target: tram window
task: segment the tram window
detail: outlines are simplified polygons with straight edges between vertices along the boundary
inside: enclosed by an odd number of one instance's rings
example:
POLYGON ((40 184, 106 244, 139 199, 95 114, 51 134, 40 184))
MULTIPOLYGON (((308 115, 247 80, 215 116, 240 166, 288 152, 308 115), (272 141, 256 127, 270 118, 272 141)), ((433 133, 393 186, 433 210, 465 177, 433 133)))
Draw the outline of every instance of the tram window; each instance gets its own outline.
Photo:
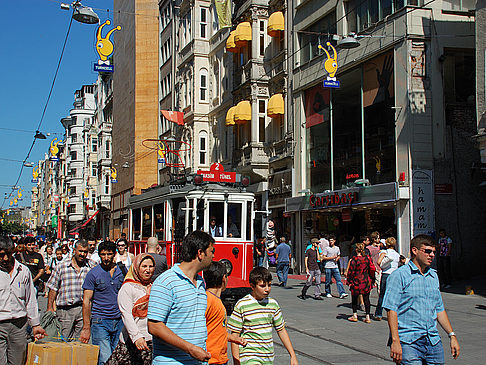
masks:
POLYGON ((196 225, 197 229, 203 231, 204 229, 204 200, 200 199, 202 200, 198 200, 196 210, 196 225))
POLYGON ((152 236, 152 207, 146 207, 148 208, 143 208, 143 214, 142 235, 142 240, 145 240, 152 236))
POLYGON ((194 231, 194 227, 193 225, 194 221, 194 217, 193 206, 194 202, 193 199, 189 199, 189 210, 188 229, 188 233, 190 233, 194 231))
POLYGON ((246 205, 247 205, 247 213, 246 218, 247 216, 246 227, 246 240, 253 240, 253 237, 251 237, 252 216, 252 208, 251 210, 252 204, 253 203, 248 201, 246 205))
POLYGON ((173 212, 172 210, 173 218, 173 222, 172 226, 174 229, 174 241, 182 241, 185 235, 185 199, 178 198, 173 200, 173 212))
POLYGON ((139 208, 137 209, 133 209, 132 212, 132 225, 133 239, 135 240, 139 240, 141 239, 140 235, 141 221, 141 209, 139 208))
POLYGON ((223 237, 224 208, 224 202, 209 202, 209 216, 210 220, 209 225, 209 233, 214 237, 223 237))
POLYGON ((228 203, 227 230, 227 237, 240 238, 241 236, 241 223, 242 203, 228 203))
POLYGON ((158 239, 165 240, 165 236, 164 231, 165 227, 164 226, 165 217, 164 212, 164 203, 160 204, 158 204, 154 205, 154 215, 155 235, 156 235, 158 239))

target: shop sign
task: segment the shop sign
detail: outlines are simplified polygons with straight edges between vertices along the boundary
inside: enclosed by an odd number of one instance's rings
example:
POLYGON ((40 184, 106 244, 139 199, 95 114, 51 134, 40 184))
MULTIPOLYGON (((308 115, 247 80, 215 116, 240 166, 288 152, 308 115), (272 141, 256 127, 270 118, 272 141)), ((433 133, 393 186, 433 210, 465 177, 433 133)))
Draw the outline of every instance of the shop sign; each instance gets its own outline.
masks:
POLYGON ((291 172, 287 170, 288 171, 278 172, 270 175, 269 180, 269 185, 268 190, 270 196, 288 193, 292 192, 291 191, 291 172))
POLYGON ((453 191, 452 184, 435 184, 434 186, 435 194, 442 195, 448 195, 452 194, 453 191))
POLYGON ((57 146, 61 141, 62 140, 57 141, 57 138, 55 138, 51 141, 50 146, 50 151, 51 155, 49 159, 51 161, 55 162, 59 161, 59 157, 56 155, 59 153, 59 149, 57 146))
POLYGON ((318 45, 318 48, 323 50, 326 53, 327 59, 324 63, 324 67, 328 74, 327 78, 323 82, 323 86, 329 88, 340 88, 340 82, 336 79, 335 75, 338 69, 338 65, 337 52, 330 42, 327 42, 326 45, 332 48, 333 52, 333 57, 331 57, 328 51, 322 45, 318 45))
POLYGON ((309 197, 309 203, 312 208, 325 208, 329 207, 350 204, 358 202, 358 191, 353 191, 346 193, 345 192, 341 193, 336 192, 325 195, 314 195, 314 194, 309 197))
POLYGON ((97 63, 95 63, 93 69, 97 72, 108 72, 112 73, 114 70, 114 66, 110 62, 109 58, 114 52, 114 46, 113 42, 109 38, 113 32, 122 30, 120 25, 119 25, 108 31, 105 37, 102 37, 102 29, 107 25, 111 24, 111 20, 107 20, 97 28, 96 35, 96 51, 99 55, 99 59, 97 63))
POLYGON ((412 174, 412 187, 413 185, 412 193, 413 215, 413 230, 412 235, 415 236, 419 234, 425 234, 430 235, 434 233, 435 229, 434 204, 433 183, 433 175, 432 170, 415 169, 412 174))
POLYGON ((217 182, 236 183, 236 172, 225 172, 222 163, 213 163, 210 167, 209 171, 198 170, 197 173, 203 176, 203 181, 210 182, 217 182))
POLYGON ((346 180, 359 179, 360 177, 359 173, 350 173, 346 174, 346 180))

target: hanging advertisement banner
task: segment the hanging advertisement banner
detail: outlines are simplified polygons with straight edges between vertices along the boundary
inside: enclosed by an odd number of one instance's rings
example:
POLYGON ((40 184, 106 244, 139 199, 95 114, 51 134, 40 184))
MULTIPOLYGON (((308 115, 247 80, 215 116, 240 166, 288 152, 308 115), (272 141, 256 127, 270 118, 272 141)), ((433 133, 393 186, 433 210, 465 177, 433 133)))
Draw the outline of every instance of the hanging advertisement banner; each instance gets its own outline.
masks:
POLYGON ((50 146, 50 152, 51 156, 50 156, 49 160, 52 161, 56 162, 59 161, 59 157, 56 155, 59 153, 59 149, 57 146, 61 141, 62 140, 57 141, 57 138, 55 138, 51 141, 50 146))
POLYGON ((111 167, 111 183, 116 183, 118 182, 117 177, 117 169, 115 167, 111 167))
POLYGON ((434 234, 435 230, 434 190, 433 175, 432 170, 416 169, 412 173, 412 213, 413 225, 412 236, 414 237, 419 234, 425 234, 430 235, 434 234))
POLYGON ((111 24, 111 20, 107 20, 97 28, 96 35, 96 51, 99 56, 98 62, 94 64, 94 71, 99 72, 114 72, 114 67, 110 62, 109 58, 114 52, 114 44, 109 38, 111 34, 122 29, 120 25, 119 25, 108 31, 105 37, 102 37, 102 29, 107 25, 111 24))
POLYGON ((232 26, 231 2, 230 0, 214 0, 215 5, 218 19, 218 29, 226 28, 232 26))

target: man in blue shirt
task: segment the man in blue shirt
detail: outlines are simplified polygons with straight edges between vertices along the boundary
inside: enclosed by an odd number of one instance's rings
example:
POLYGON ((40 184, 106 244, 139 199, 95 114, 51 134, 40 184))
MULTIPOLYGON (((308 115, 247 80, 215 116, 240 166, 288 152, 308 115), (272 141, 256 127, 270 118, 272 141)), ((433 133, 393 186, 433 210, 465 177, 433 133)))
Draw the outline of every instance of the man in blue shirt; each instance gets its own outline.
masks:
POLYGON ((439 282, 436 270, 430 267, 437 251, 432 237, 425 235, 419 235, 412 239, 410 246, 411 259, 409 263, 396 270, 388 278, 386 292, 384 298, 383 306, 388 312, 387 318, 391 337, 391 350, 390 355, 394 362, 405 365, 444 364, 444 353, 440 337, 437 328, 437 321, 448 334, 450 340, 451 354, 455 360, 460 354, 460 347, 445 310, 439 288, 439 282))
POLYGON ((277 276, 280 282, 279 285, 285 287, 287 283, 289 269, 291 256, 291 250, 290 246, 286 242, 285 237, 281 237, 279 245, 277 246, 276 253, 277 265, 276 270, 277 276))
POLYGON ((153 284, 151 290, 148 309, 148 330, 153 336, 153 364, 170 364, 197 365, 206 363, 210 358, 210 354, 206 350, 207 331, 205 314, 207 303, 206 291, 203 279, 198 273, 209 267, 214 255, 214 239, 207 233, 200 231, 194 231, 185 237, 182 246, 182 261, 160 275, 153 284))
POLYGON ((116 246, 114 242, 108 241, 104 241, 98 245, 98 251, 101 261, 100 265, 96 266, 87 273, 83 286, 84 291, 83 300, 83 327, 80 338, 81 342, 88 343, 90 337, 92 334, 92 344, 100 346, 100 351, 98 361, 98 365, 103 365, 111 355, 118 342, 119 336, 123 326, 117 300, 119 290, 123 284, 124 276, 120 268, 115 264, 114 259, 116 252, 116 246))

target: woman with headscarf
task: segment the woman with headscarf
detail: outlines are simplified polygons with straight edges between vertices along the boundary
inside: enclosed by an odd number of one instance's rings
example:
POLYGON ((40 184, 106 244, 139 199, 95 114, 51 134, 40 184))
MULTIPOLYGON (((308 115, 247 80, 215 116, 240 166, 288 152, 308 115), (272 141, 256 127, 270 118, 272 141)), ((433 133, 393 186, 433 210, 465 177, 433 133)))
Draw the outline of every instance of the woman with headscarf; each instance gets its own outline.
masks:
POLYGON ((148 333, 147 314, 148 304, 152 279, 155 267, 155 262, 153 258, 150 254, 144 253, 135 257, 133 262, 126 276, 118 295, 118 303, 122 316, 124 327, 121 333, 118 345, 105 365, 147 365, 152 364, 152 336, 148 333))

